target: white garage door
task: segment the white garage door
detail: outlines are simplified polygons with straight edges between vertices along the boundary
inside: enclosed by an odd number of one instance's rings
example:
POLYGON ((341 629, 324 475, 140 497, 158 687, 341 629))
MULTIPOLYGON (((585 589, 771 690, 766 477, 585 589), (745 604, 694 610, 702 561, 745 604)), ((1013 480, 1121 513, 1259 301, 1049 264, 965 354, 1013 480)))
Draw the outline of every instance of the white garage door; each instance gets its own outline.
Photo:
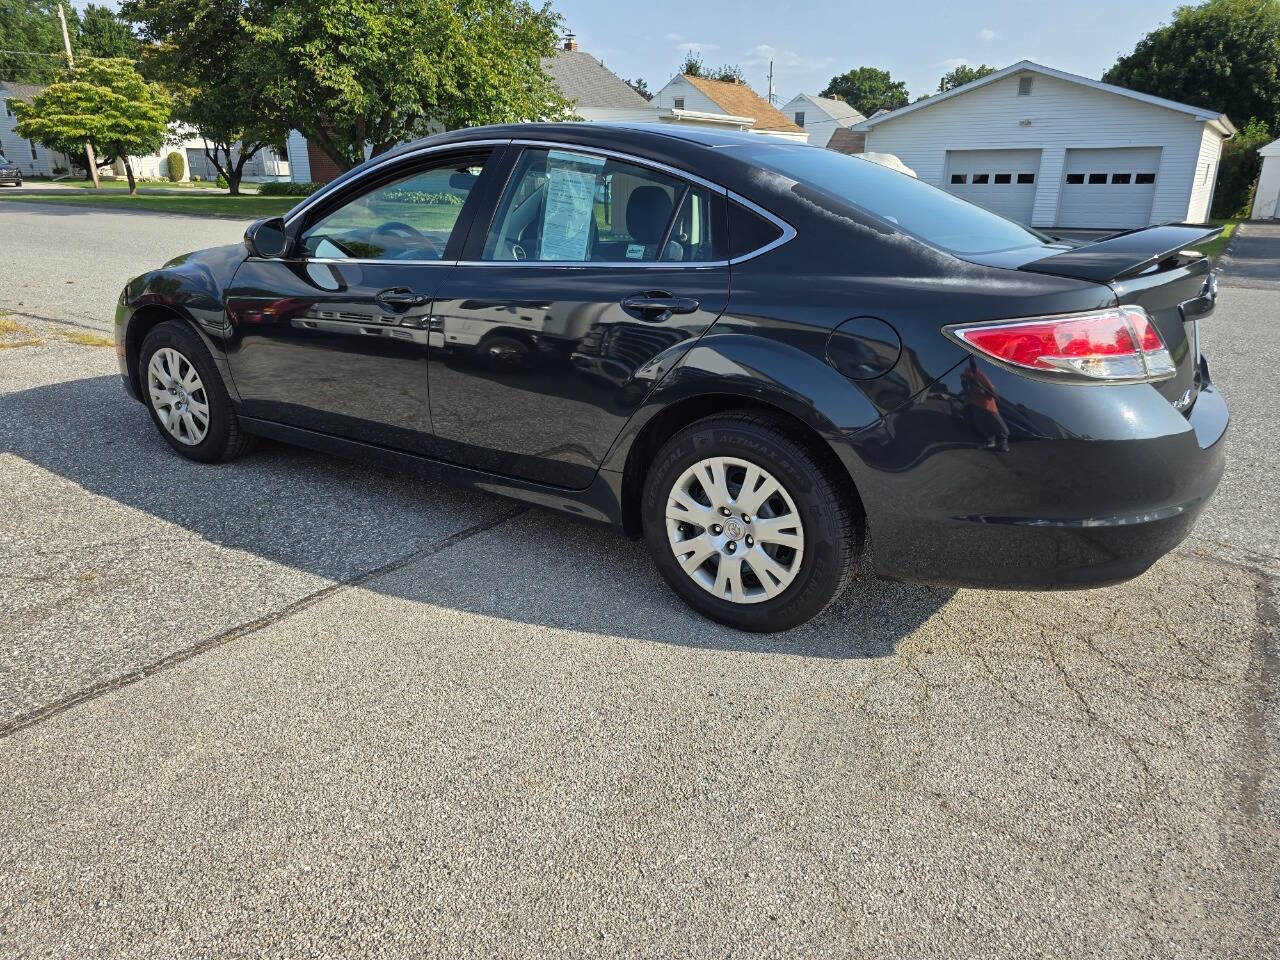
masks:
POLYGON ((1129 228, 1148 226, 1150 219, 1161 154, 1160 147, 1067 150, 1057 225, 1064 227, 1129 228))
POLYGON ((1028 224, 1031 220, 1041 156, 1039 150, 980 150, 976 151, 948 151, 944 186, 955 195, 993 211, 1009 219, 1028 224))

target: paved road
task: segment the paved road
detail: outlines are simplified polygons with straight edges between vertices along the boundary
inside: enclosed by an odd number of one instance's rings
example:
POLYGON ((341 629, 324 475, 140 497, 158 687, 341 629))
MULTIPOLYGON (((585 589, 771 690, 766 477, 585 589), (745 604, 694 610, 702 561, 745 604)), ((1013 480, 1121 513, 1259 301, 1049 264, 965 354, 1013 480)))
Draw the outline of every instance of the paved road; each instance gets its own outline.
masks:
POLYGON ((0 208, 0 308, 106 330, 110 325, 116 301, 125 281, 184 252, 220 244, 238 242, 249 222, 159 214, 87 210, 70 206, 6 201, 0 208))
POLYGON ((1234 285, 1253 286, 1275 286, 1280 290, 1280 223, 1270 222, 1242 223, 1228 244, 1222 263, 1222 280, 1234 285))
MULTIPOLYGON (((173 455, 115 382, 112 352, 66 343, 64 326, 21 318, 38 344, 0 350, 0 690, 0 956, 346 955, 545 956, 1275 956, 1280 937, 1280 626, 1276 386, 1279 293, 1230 287, 1204 337, 1217 377, 1234 405, 1227 478, 1192 540, 1131 584, 1069 595, 944 591, 862 580, 818 622, 779 637, 747 636, 715 628, 675 603, 637 544, 562 517, 273 444, 230 466, 199 468, 173 455)), ((63 223, 66 246, 98 243, 101 224, 63 223)))

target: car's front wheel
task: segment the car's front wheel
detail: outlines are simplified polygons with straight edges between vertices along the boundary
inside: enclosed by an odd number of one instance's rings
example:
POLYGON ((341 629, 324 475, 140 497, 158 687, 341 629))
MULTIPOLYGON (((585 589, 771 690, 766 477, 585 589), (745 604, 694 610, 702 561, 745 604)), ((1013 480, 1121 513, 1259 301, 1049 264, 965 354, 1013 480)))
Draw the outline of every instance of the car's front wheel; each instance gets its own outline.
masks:
POLYGON ((657 455, 646 478, 641 509, 645 539, 660 573, 688 604, 714 620, 739 629, 766 632, 790 629, 816 616, 843 590, 855 566, 858 543, 858 519, 852 498, 833 468, 791 437, 780 422, 754 413, 732 413, 695 422, 670 438, 657 455))
POLYGON ((202 462, 218 462, 232 459, 245 451, 251 440, 241 429, 224 384, 206 347, 196 334, 179 321, 167 321, 153 328, 144 338, 139 355, 139 374, 143 396, 155 425, 169 445, 185 457, 202 462))

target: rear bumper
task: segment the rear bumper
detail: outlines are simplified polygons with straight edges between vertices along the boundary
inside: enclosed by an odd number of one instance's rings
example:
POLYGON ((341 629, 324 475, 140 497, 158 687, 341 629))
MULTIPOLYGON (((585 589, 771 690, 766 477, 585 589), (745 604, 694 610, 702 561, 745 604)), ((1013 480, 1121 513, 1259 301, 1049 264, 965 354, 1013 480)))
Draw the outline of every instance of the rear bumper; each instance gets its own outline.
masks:
POLYGON ((998 588, 1070 589, 1106 585, 1139 575, 1186 538, 1224 471, 1223 439, 1229 418, 1224 398, 1212 385, 1204 387, 1186 418, 1149 386, 1063 388, 1024 380, 1006 372, 1002 378, 986 370, 1011 399, 998 405, 1009 437, 1007 453, 998 436, 982 439, 974 434, 999 430, 987 416, 974 416, 944 380, 888 427, 902 434, 919 434, 905 444, 917 457, 889 472, 876 471, 866 485, 870 561, 879 576, 941 585, 998 588), (1056 418, 1045 412, 1055 403, 1061 412, 1056 418))

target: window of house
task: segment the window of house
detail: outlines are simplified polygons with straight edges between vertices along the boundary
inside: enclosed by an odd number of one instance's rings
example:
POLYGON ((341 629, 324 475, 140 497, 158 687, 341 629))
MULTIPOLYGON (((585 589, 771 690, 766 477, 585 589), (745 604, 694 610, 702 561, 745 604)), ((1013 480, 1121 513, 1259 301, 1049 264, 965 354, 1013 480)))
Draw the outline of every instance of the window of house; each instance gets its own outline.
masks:
POLYGON ((481 171, 485 158, 473 156, 464 159, 458 158, 372 189, 327 214, 304 231, 301 241, 307 256, 324 259, 396 260, 415 261, 440 260, 465 202, 481 171))
POLYGON ((1090 185, 1101 184, 1106 184, 1108 178, 1106 173, 1090 173, 1088 176, 1088 182, 1090 185))
POLYGON ((952 174, 950 180, 951 184, 956 185, 962 185, 967 183, 967 174, 952 174))
POLYGON ((675 97, 674 100, 674 109, 679 110, 685 110, 685 99, 682 97, 675 97))
POLYGON ((1129 184, 1131 181, 1132 175, 1129 173, 1113 173, 1111 177, 1111 184, 1129 184))
POLYGON ((1035 184, 1035 174, 1031 173, 1019 173, 1017 176, 1017 184, 1035 184))
POLYGON ((558 149, 528 149, 523 153, 497 211, 482 258, 489 261, 610 262, 706 262, 716 259, 712 247, 722 243, 713 224, 712 199, 707 191, 653 170, 603 156, 558 149))
POLYGON ((796 125, 804 128, 805 120, 805 115, 804 111, 797 111, 794 115, 796 125))
POLYGON ((983 173, 981 174, 974 174, 972 178, 972 183, 976 185, 981 184, 989 184, 989 174, 983 173))
POLYGON ((1066 184, 1079 185, 1084 183, 1084 175, 1081 173, 1071 173, 1066 175, 1066 184))
POLYGON ((1023 76, 1019 78, 1018 96, 1029 96, 1032 91, 1034 76, 1023 76))
POLYGON ((994 174, 994 184, 1010 184, 1012 180, 1011 174, 1006 173, 994 174))
POLYGON ((1137 173, 1135 176, 1135 184, 1153 184, 1155 181, 1155 173, 1137 173))

